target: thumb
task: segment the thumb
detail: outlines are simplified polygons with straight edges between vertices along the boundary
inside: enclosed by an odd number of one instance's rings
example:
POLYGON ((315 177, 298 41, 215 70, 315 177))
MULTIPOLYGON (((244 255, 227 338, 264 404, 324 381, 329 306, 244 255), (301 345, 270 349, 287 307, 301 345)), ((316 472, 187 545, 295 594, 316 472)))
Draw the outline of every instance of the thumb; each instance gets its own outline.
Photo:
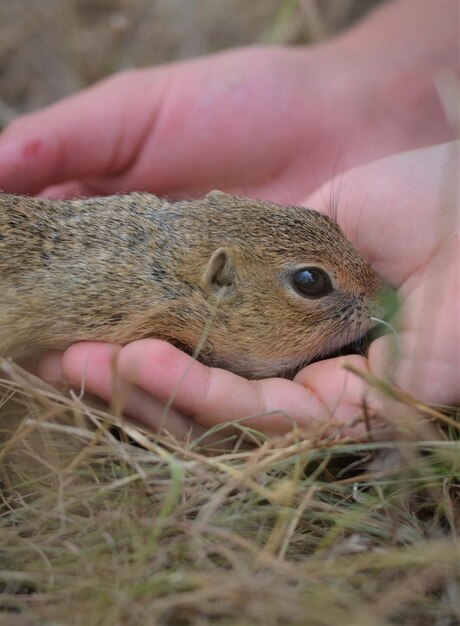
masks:
POLYGON ((370 371, 378 377, 391 378, 396 385, 421 401, 430 404, 458 405, 460 401, 460 380, 459 329, 460 305, 459 256, 458 251, 439 250, 438 255, 430 261, 430 265, 412 277, 412 288, 406 292, 396 323, 396 331, 394 336, 386 335, 375 340, 370 346, 368 355, 370 371))
POLYGON ((455 205, 447 212, 443 201, 447 198, 455 198, 458 175, 458 142, 451 143, 395 154, 352 169, 334 179, 322 187, 305 201, 305 205, 324 212, 334 217, 345 234, 382 277, 397 289, 434 254, 439 244, 439 230, 442 234, 449 233, 453 224, 443 222, 458 213, 455 205))

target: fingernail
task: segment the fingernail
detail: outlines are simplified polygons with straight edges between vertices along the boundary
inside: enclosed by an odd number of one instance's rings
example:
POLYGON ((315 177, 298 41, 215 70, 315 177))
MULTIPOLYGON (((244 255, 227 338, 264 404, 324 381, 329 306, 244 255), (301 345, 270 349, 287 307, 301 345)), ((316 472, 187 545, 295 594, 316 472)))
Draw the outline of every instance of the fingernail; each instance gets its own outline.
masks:
POLYGON ((54 383, 58 382, 60 383, 64 382, 64 377, 62 363, 63 352, 59 351, 53 351, 53 350, 46 353, 40 360, 38 366, 38 370, 40 377, 49 382, 54 383))

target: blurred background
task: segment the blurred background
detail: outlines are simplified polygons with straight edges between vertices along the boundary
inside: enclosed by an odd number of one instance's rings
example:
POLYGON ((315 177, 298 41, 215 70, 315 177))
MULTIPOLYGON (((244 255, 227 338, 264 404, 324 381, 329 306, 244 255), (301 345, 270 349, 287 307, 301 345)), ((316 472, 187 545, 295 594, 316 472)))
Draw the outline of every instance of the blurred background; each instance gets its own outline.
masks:
POLYGON ((318 42, 347 27, 376 5, 389 0, 0 0, 0 127, 5 125, 17 115, 35 109, 80 89, 109 74, 128 68, 163 63, 233 47, 255 43, 300 45, 318 42))

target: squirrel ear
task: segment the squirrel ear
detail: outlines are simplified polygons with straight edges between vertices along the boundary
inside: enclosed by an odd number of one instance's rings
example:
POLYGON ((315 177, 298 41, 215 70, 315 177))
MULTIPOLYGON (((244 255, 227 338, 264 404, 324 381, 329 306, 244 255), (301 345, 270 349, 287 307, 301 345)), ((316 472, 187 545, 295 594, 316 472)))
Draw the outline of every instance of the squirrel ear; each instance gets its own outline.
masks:
POLYGON ((219 248, 213 252, 204 274, 204 281, 206 286, 219 295, 226 298, 232 295, 236 288, 236 272, 234 264, 231 259, 227 250, 223 248, 219 248))

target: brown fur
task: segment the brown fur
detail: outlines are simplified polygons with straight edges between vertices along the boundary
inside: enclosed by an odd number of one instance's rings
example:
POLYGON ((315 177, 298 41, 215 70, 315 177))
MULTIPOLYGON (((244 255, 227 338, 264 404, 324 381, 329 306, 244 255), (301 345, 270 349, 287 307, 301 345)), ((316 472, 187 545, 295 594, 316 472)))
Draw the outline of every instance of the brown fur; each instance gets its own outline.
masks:
POLYGON ((0 353, 19 354, 30 346, 63 348, 78 340, 100 340, 124 343, 144 337, 160 337, 192 351, 206 334, 200 358, 207 363, 253 377, 277 375, 297 367, 361 336, 369 327, 382 282, 345 237, 337 225, 322 214, 300 207, 283 206, 211 192, 204 199, 171 203, 146 193, 68 201, 59 201, 0 194, 0 353), (318 266, 329 272, 335 288, 332 294, 313 300, 298 295, 288 280, 294 269, 304 266, 318 266))

